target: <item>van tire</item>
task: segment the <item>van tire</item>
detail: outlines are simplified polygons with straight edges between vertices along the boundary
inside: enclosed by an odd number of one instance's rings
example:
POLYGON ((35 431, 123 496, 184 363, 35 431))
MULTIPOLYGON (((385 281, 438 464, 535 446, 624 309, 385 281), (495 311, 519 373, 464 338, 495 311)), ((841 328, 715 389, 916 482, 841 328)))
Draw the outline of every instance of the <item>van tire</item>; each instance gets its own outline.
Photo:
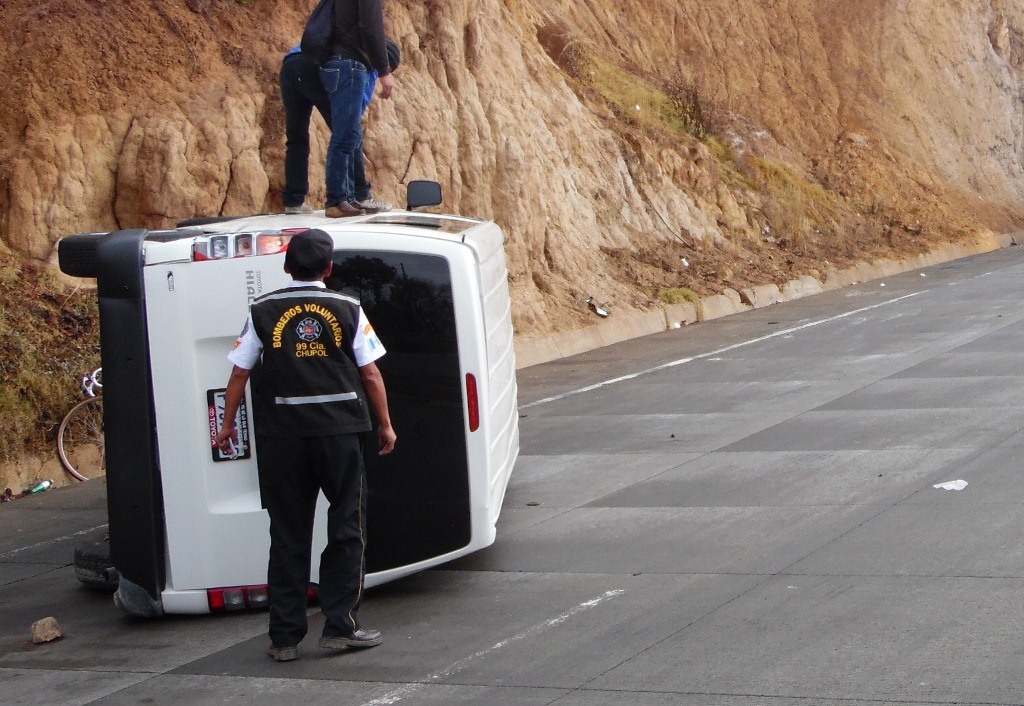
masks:
POLYGON ((76 578, 88 587, 109 591, 113 591, 117 589, 119 582, 119 575, 117 570, 112 564, 110 553, 109 540, 86 542, 74 550, 74 564, 76 578))

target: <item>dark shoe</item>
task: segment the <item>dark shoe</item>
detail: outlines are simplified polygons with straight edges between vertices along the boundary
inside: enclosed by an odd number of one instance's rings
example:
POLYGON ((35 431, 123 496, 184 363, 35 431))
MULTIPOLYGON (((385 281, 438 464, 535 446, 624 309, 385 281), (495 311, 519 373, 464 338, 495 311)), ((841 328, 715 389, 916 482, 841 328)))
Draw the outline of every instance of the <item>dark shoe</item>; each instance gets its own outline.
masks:
POLYGON ((326 208, 325 213, 326 217, 331 218, 339 218, 366 215, 363 209, 354 206, 345 200, 336 205, 326 208))
POLYGON ((360 628, 355 631, 351 636, 321 636, 319 643, 320 648, 333 649, 342 649, 346 647, 355 648, 369 648, 379 645, 384 641, 381 632, 377 630, 367 630, 360 628))
POLYGON ((280 647, 272 645, 267 649, 266 654, 278 662, 283 662, 296 660, 298 657, 297 646, 287 647, 280 647))

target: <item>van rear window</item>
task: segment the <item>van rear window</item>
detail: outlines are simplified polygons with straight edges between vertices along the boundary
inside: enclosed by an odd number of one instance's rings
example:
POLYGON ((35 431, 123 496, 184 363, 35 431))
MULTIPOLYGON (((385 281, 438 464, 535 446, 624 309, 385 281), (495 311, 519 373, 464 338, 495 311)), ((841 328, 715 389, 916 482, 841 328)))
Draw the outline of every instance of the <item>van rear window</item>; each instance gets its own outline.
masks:
POLYGON ((369 495, 368 526, 367 568, 371 573, 420 561, 464 547, 471 541, 468 465, 460 358, 454 307, 451 269, 446 258, 426 254, 344 250, 335 252, 334 265, 326 286, 358 298, 388 354, 377 361, 389 392, 389 407, 399 440, 395 452, 382 461, 375 453, 366 453, 369 495))

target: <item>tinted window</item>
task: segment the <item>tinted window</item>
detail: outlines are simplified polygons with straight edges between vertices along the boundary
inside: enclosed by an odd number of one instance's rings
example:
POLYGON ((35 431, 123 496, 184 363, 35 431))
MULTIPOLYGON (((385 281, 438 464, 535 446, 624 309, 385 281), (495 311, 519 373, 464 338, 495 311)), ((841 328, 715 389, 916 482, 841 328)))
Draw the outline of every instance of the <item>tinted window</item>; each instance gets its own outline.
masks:
POLYGON ((470 541, 469 489, 462 390, 450 268, 444 257, 418 254, 338 250, 327 286, 357 297, 388 353, 376 363, 384 376, 392 419, 399 439, 394 453, 382 459, 376 455, 376 436, 368 441, 366 459, 369 494, 367 518, 368 532, 367 571, 374 572, 405 565, 461 548, 470 541))

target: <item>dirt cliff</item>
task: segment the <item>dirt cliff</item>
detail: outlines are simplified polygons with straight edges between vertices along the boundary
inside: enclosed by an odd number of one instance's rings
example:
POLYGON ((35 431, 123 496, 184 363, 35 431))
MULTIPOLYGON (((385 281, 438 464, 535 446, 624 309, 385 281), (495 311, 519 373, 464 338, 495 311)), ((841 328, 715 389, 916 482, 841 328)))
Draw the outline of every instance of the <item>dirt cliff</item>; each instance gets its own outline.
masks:
MULTIPOLYGON (((404 49, 393 101, 374 101, 367 117, 366 149, 377 196, 400 204, 404 182, 420 177, 441 181, 448 211, 494 219, 506 229, 517 335, 527 337, 584 325, 593 318, 583 301, 590 295, 619 315, 671 299, 784 280, 882 255, 914 253, 990 230, 1005 231, 1023 222, 1021 166, 1024 161, 1024 7, 1010 0, 866 0, 838 3, 821 0, 386 0, 389 33, 404 49)), ((0 251, 7 258, 52 262, 58 238, 72 232, 163 226, 196 215, 245 214, 280 209, 284 137, 276 80, 281 57, 298 39, 313 0, 107 0, 100 2, 0 0, 0 83, 0 251)), ((314 118, 313 203, 322 206, 326 127, 314 118)), ((3 395, 21 394, 3 380, 3 395)))

